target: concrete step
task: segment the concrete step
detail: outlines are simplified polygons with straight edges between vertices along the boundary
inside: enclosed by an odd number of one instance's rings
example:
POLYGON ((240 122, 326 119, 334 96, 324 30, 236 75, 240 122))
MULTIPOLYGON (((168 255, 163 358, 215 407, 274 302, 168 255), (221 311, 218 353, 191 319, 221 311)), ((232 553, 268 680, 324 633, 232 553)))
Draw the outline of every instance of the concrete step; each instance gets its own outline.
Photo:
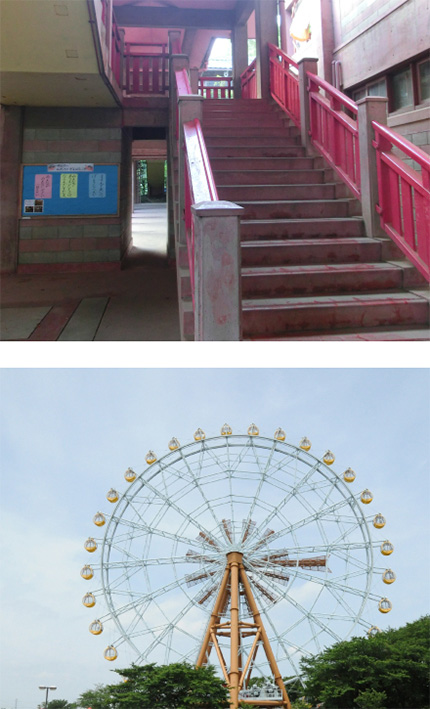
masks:
POLYGON ((255 147, 270 146, 268 147, 300 146, 300 141, 299 136, 256 136, 252 141, 249 137, 237 136, 233 137, 222 135, 205 135, 205 142, 207 147, 212 146, 217 147, 221 146, 236 147, 241 147, 245 150, 250 147, 255 147))
POLYGON ((257 125, 252 126, 246 125, 230 125, 227 121, 222 125, 211 123, 207 123, 204 118, 202 122, 203 132, 205 138, 210 136, 247 137, 252 139, 262 136, 273 136, 274 134, 278 136, 298 136, 297 128, 290 126, 283 126, 279 133, 273 130, 273 126, 257 125))
POLYGON ((416 327, 427 326, 429 315, 429 302, 415 293, 401 292, 360 293, 340 295, 331 295, 291 298, 272 298, 256 300, 248 299, 243 300, 243 332, 245 338, 256 337, 270 337, 286 335, 293 332, 330 331, 345 329, 355 329, 408 325, 416 327))
POLYGON ((403 276, 402 269, 387 263, 365 263, 360 264, 301 265, 287 266, 271 266, 246 268, 242 268, 242 293, 245 298, 266 298, 330 294, 336 294, 369 291, 386 291, 403 288, 403 276))
POLYGON ((223 128, 229 128, 235 124, 240 127, 271 127, 283 132, 285 122, 282 116, 270 113, 255 114, 251 112, 245 112, 237 116, 225 115, 216 115, 213 113, 203 114, 203 126, 207 126, 223 128))
POLYGON ((271 170, 292 170, 313 169, 315 166, 313 157, 273 157, 269 159, 265 157, 258 157, 254 158, 250 157, 218 158, 211 159, 212 170, 216 171, 219 170, 226 171, 272 169, 271 170))
POLYGON ((348 218, 323 218, 257 220, 247 220, 241 221, 241 241, 258 240, 298 239, 303 238, 333 238, 340 237, 344 238, 364 236, 364 224, 362 219, 354 217, 348 218))
POLYGON ((391 326, 389 327, 362 328, 355 330, 345 329, 337 330, 334 332, 325 333, 320 331, 315 331, 307 333, 299 332, 293 332, 285 336, 261 338, 243 338, 268 341, 430 341, 430 331, 428 327, 400 326, 391 326))
POLYGON ((336 185, 333 183, 325 184, 312 184, 304 185, 300 184, 264 185, 239 185, 218 185, 218 192, 220 199, 232 201, 273 200, 308 200, 335 199, 336 195, 336 185))
POLYGON ((365 238, 355 238, 310 239, 303 239, 255 241, 244 242, 241 246, 242 262, 243 267, 259 266, 328 264, 341 263, 360 263, 380 261, 382 248, 380 241, 365 238))
POLYGON ((253 169, 241 170, 232 170, 216 169, 212 160, 211 164, 213 171, 214 179, 217 186, 226 185, 252 185, 299 184, 308 182, 314 184, 322 184, 325 180, 325 170, 302 169, 298 170, 258 170, 253 169))
POLYGON ((208 153, 211 161, 216 158, 241 158, 245 156, 247 158, 278 158, 303 157, 306 155, 305 148, 297 145, 289 146, 260 146, 252 144, 248 148, 241 147, 225 146, 215 146, 207 144, 208 153))
POLYGON ((239 200, 238 204, 244 207, 245 212, 241 220, 292 219, 345 217, 350 215, 349 204, 350 200, 346 199, 340 199, 338 200, 304 200, 298 201, 294 200, 252 201, 247 201, 239 200))

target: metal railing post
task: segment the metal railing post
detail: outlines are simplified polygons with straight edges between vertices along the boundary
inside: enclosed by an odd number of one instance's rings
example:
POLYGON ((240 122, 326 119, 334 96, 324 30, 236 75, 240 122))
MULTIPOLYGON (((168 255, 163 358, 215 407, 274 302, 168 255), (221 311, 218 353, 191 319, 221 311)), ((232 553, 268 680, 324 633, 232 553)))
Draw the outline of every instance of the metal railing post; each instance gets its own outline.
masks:
POLYGON ((214 201, 212 202, 202 202, 192 206, 194 222, 195 256, 195 288, 194 339, 200 341, 237 341, 241 339, 240 221, 240 216, 244 211, 242 207, 227 201, 214 201))
POLYGON ((368 97, 357 101, 358 112, 359 157, 360 161, 361 187, 361 203, 366 235, 372 237, 386 235, 380 225, 380 219, 375 209, 379 199, 378 194, 377 162, 376 151, 372 144, 374 140, 374 132, 371 124, 373 120, 383 125, 387 125, 387 105, 388 99, 384 97, 368 97))
POLYGON ((315 152, 311 142, 311 138, 310 131, 311 127, 310 116, 310 106, 308 84, 307 71, 317 75, 317 70, 318 58, 304 58, 298 60, 299 82, 300 121, 301 139, 302 144, 306 149, 307 154, 315 152))

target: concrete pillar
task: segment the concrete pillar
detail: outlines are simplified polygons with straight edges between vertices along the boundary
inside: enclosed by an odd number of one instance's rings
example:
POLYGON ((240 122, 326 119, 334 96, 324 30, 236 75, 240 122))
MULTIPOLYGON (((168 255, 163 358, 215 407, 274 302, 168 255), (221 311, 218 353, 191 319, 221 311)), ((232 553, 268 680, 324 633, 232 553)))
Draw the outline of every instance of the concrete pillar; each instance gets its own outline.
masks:
POLYGON ((281 50, 288 54, 288 33, 287 25, 286 0, 279 0, 280 24, 281 50))
POLYGON ((193 94, 198 94, 198 93, 199 72, 198 68, 190 68, 189 72, 191 89, 193 94))
POLYGON ((234 98, 241 98, 241 74, 247 69, 248 63, 248 45, 247 25, 246 24, 235 25, 232 32, 232 46, 233 68, 233 78, 234 98))
POLYGON ((388 99, 385 97, 369 96, 357 101, 358 109, 359 151, 360 161, 361 187, 361 198, 362 212, 365 225, 366 235, 370 237, 386 236, 380 225, 379 216, 376 211, 375 207, 379 200, 378 195, 376 152, 372 144, 375 136, 371 124, 372 120, 385 125, 387 124, 387 109, 388 99))
POLYGON ((301 131, 301 140, 303 145, 308 153, 312 153, 314 151, 309 134, 310 126, 310 117, 309 98, 307 72, 317 74, 318 68, 317 66, 318 62, 318 58, 303 58, 298 61, 299 73, 299 89, 300 109, 301 131))
POLYGON ((195 250, 195 310, 194 314, 195 332, 195 340, 203 341, 237 341, 241 339, 241 301, 240 252, 240 217, 244 208, 229 202, 220 201, 216 202, 202 202, 193 206, 195 250))
POLYGON ((18 259, 18 242, 19 238, 18 225, 18 219, 20 198, 19 189, 22 152, 23 111, 21 107, 9 106, 2 106, 0 116, 0 191, 1 195, 0 222, 1 230, 0 269, 3 273, 16 271, 18 259))
POLYGON ((257 62, 257 98, 270 98, 270 69, 268 51, 268 42, 277 46, 278 39, 277 30, 277 0, 255 0, 256 40, 257 62))

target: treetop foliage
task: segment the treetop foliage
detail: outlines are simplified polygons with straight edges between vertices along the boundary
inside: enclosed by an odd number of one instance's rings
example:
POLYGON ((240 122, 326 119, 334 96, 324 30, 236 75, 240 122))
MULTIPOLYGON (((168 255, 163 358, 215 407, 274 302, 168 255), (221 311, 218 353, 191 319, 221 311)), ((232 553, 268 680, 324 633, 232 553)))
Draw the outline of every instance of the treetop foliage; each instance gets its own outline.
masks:
POLYGON ((302 659, 301 667, 305 674, 305 695, 315 704, 319 702, 323 703, 325 709, 388 709, 429 709, 430 631, 430 616, 426 616, 397 630, 389 630, 367 638, 356 638, 338 643, 315 657, 302 659))

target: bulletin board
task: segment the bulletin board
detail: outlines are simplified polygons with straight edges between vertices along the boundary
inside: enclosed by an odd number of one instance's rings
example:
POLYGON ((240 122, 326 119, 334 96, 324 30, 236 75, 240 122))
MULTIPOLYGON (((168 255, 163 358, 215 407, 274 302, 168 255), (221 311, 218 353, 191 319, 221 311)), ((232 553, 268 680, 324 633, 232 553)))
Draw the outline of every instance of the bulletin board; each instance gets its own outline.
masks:
POLYGON ((54 163, 47 165, 23 165, 22 178, 22 195, 21 216, 29 218, 54 216, 113 215, 118 215, 119 193, 119 166, 115 164, 69 163, 54 163))

